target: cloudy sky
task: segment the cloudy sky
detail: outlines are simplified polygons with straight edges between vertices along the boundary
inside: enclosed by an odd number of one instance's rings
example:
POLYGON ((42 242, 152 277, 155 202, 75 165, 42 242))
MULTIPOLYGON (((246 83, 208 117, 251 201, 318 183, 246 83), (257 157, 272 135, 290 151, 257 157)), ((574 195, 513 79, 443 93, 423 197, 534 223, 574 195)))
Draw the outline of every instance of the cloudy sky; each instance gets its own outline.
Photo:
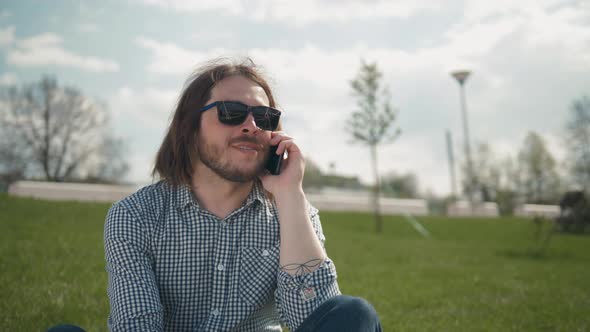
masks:
POLYGON ((455 69, 468 69, 474 71, 466 86, 472 142, 489 142, 499 156, 514 154, 528 131, 537 131, 545 137, 553 154, 562 160, 565 156, 563 137, 571 100, 590 93, 590 3, 583 1, 532 0, 460 1, 393 0, 389 1, 309 0, 213 0, 45 1, 19 0, 0 3, 0 84, 20 84, 37 80, 44 74, 54 75, 64 85, 76 86, 86 94, 107 104, 115 134, 128 139, 131 168, 127 181, 150 183, 149 170, 184 80, 199 63, 218 56, 250 56, 270 74, 284 117, 284 129, 298 141, 307 156, 327 171, 333 162, 337 173, 359 176, 367 182, 372 178, 367 148, 352 144, 343 124, 355 107, 349 84, 363 59, 377 62, 392 93, 392 103, 399 111, 400 138, 392 144, 380 148, 380 169, 384 172, 413 172, 418 175, 421 188, 443 194, 450 189, 444 132, 452 130, 457 158, 462 158, 462 134, 458 85, 448 74, 455 69))

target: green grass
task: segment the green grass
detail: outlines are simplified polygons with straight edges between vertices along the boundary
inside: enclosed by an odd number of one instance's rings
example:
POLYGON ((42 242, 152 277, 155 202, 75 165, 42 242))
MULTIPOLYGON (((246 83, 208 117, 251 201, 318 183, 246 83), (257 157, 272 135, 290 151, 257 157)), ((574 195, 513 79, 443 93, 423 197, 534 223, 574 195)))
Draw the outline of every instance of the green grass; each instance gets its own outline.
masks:
MULTIPOLYGON (((544 255, 534 255, 533 224, 526 219, 480 219, 418 218, 431 233, 432 238, 423 238, 399 217, 385 217, 383 234, 375 235, 371 215, 357 213, 326 213, 321 214, 328 252, 337 266, 340 289, 346 294, 364 297, 374 305, 380 316, 385 331, 590 331, 590 236, 555 235, 544 255)), ((104 217, 110 204, 61 203, 12 198, 0 194, 0 331, 39 331, 62 322, 76 323, 89 331, 105 331, 108 308, 102 241, 104 217)))

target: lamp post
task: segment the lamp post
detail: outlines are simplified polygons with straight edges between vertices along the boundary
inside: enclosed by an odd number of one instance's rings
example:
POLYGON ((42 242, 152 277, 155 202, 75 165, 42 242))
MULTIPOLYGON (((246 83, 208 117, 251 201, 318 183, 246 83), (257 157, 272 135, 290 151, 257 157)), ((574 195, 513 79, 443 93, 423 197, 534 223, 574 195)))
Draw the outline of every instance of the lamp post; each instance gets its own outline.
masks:
POLYGON ((460 95, 461 103, 462 119, 464 135, 464 141, 465 155, 467 163, 467 180, 468 188, 467 192, 470 205, 472 213, 474 212, 474 206, 473 179, 474 181, 473 165, 471 155, 470 143, 469 130, 465 97, 464 85, 466 80, 470 76, 471 72, 467 70, 461 70, 450 73, 456 79, 460 86, 460 95))
POLYGON ((453 151, 452 138, 450 130, 447 130, 446 132, 447 152, 449 167, 451 187, 452 194, 453 200, 457 199, 456 180, 455 172, 454 157, 453 151))

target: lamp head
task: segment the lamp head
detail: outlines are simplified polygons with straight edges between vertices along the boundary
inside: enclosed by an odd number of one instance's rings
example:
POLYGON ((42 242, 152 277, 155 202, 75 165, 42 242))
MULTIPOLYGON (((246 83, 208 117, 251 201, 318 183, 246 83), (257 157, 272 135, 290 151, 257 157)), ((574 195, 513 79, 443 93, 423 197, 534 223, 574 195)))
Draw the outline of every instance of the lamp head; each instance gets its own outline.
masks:
POLYGON ((455 71, 450 74, 458 81, 460 85, 463 85, 471 73, 470 71, 466 70, 458 70, 460 71, 455 71))

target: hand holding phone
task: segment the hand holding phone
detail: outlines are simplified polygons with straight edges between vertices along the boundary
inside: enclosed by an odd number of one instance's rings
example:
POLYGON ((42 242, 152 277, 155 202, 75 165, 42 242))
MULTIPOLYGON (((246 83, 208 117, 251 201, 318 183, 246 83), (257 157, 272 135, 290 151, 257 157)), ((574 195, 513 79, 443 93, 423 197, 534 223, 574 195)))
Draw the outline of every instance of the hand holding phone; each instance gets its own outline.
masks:
POLYGON ((279 155, 276 154, 277 149, 279 145, 274 145, 276 146, 270 146, 269 151, 269 156, 268 161, 266 165, 266 169, 270 172, 271 175, 279 175, 281 170, 282 162, 282 161, 284 157, 284 152, 279 155))

